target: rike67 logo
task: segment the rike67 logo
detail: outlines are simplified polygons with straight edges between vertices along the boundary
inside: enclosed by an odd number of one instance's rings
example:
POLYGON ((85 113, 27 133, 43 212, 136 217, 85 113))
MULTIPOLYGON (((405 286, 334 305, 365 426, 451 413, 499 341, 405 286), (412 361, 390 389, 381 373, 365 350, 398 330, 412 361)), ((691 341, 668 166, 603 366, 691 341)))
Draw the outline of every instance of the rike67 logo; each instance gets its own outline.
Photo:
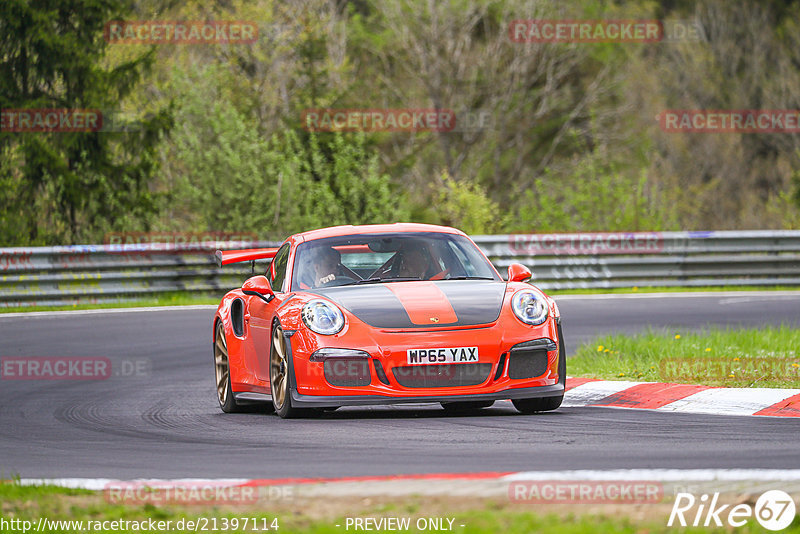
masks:
POLYGON ((722 527, 726 524, 730 527, 742 527, 754 518, 764 528, 771 531, 778 531, 787 528, 795 518, 796 510, 795 504, 791 496, 784 491, 776 490, 771 490, 762 494, 753 505, 745 503, 735 505, 719 503, 719 493, 715 493, 711 496, 704 494, 697 498, 692 493, 678 493, 675 500, 668 522, 666 526, 722 527))

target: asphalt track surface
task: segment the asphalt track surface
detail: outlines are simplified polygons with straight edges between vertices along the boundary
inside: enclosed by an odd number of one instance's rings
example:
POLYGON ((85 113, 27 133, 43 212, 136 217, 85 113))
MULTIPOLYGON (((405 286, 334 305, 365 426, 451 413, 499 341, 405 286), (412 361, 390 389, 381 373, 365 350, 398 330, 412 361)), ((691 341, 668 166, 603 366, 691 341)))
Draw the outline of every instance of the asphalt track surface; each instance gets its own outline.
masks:
MULTIPOLYGON (((535 416, 520 416, 507 401, 474 416, 447 416, 435 405, 344 409, 312 419, 286 421, 264 413, 221 414, 215 398, 211 352, 211 309, 0 318, 0 356, 107 356, 118 369, 122 361, 146 360, 150 366, 142 376, 116 376, 104 381, 0 381, 0 476, 119 478, 239 478, 329 477, 454 472, 650 468, 797 468, 800 464, 800 419, 715 416, 577 406, 535 416)), ((573 296, 559 300, 569 352, 597 333, 638 331, 649 327, 683 331, 701 329, 707 325, 753 326, 782 323, 800 327, 800 295, 753 293, 740 296, 731 294, 599 298, 573 296)))

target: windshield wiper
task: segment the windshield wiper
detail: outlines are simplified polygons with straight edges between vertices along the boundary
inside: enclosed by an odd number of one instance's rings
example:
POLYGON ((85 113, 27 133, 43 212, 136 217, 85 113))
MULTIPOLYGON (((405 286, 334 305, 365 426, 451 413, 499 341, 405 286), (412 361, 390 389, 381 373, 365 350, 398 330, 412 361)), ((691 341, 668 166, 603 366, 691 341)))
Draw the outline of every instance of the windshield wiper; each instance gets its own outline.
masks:
POLYGON ((363 279, 347 285, 353 285, 368 284, 386 282, 415 281, 419 281, 422 279, 418 277, 388 277, 386 278, 377 277, 373 278, 363 279))
POLYGON ((457 277, 453 277, 442 279, 445 280, 493 280, 495 279, 491 277, 475 276, 455 276, 457 277))

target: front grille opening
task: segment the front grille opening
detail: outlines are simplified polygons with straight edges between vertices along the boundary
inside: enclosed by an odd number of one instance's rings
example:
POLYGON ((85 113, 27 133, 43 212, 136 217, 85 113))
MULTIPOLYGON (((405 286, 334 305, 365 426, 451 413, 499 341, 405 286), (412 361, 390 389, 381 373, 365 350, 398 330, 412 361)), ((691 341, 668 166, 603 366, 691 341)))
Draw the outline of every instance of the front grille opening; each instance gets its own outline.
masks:
POLYGON ((496 381, 500 379, 504 371, 506 358, 506 353, 503 353, 500 358, 499 361, 498 365, 497 370, 494 377, 494 381, 496 381))
POLYGON ((376 373, 376 375, 381 383, 388 386, 390 383, 379 360, 373 360, 376 373))
POLYGON ((365 386, 370 384, 371 379, 369 367, 369 360, 365 359, 333 358, 325 359, 324 366, 324 376, 328 383, 334 386, 345 387, 365 386))
POLYGON ((392 372, 394 377, 401 386, 409 388, 426 388, 472 386, 482 384, 488 379, 492 369, 492 363, 474 363, 472 364, 440 364, 393 367, 392 372))
POLYGON ((512 379, 525 379, 538 377, 542 375, 547 371, 548 361, 547 351, 544 349, 519 349, 510 351, 508 370, 508 376, 512 379))

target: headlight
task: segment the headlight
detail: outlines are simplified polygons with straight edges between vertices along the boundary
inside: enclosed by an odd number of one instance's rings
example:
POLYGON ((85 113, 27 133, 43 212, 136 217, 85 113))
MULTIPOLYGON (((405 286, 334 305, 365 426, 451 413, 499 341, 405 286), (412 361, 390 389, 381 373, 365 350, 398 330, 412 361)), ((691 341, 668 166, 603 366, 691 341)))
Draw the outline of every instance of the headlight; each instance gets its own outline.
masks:
POLYGON ((307 327, 318 334, 327 335, 332 335, 341 331, 344 325, 344 318, 342 312, 334 305, 324 300, 319 299, 315 299, 308 302, 303 308, 301 313, 303 321, 307 327))
POLYGON ((543 323, 548 317, 548 304, 543 295, 535 291, 526 289, 519 291, 512 296, 512 308, 516 316, 523 322, 530 325, 538 325, 543 323))

